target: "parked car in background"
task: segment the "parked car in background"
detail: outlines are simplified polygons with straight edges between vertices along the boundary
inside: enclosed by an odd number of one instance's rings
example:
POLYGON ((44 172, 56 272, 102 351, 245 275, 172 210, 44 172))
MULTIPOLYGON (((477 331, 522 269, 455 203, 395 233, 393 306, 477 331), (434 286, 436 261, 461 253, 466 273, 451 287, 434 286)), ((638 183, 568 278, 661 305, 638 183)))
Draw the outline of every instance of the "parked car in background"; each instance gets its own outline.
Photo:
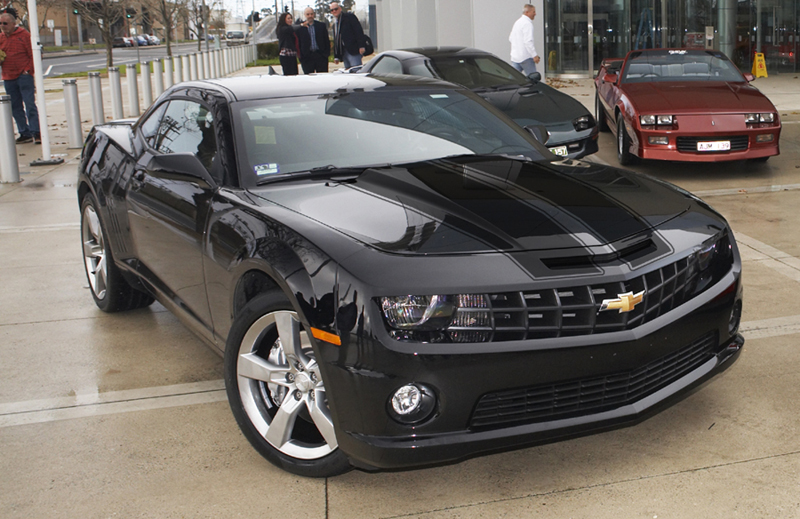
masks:
POLYGON ((405 74, 439 78, 467 87, 503 111, 522 127, 544 126, 546 130, 544 140, 553 153, 571 158, 580 158, 597 151, 598 130, 593 116, 580 102, 540 81, 541 76, 526 77, 506 62, 491 53, 471 48, 457 47, 426 47, 382 52, 362 67, 355 67, 348 71, 377 74, 405 74))
POLYGON ((112 42, 112 46, 116 48, 121 47, 130 47, 132 46, 132 42, 128 38, 122 37, 115 37, 112 42))
POLYGON ((135 36, 137 43, 140 46, 149 46, 150 44, 149 40, 146 36, 142 35, 138 35, 136 36, 135 36))
POLYGON ((231 46, 240 45, 246 43, 247 40, 244 31, 228 31, 226 34, 226 45, 231 46))
POLYGON ((146 39, 147 38, 149 46, 150 45, 160 45, 161 43, 161 39, 154 35, 145 35, 146 39))
MULTIPOLYGON (((641 421, 733 364, 745 343, 739 331, 742 306, 741 258, 727 221, 701 200, 662 181, 628 171, 555 156, 526 131, 466 87, 421 77, 322 74, 305 76, 260 76, 184 82, 170 88, 136 121, 124 120, 94 127, 84 145, 77 182, 85 272, 94 302, 106 313, 146 307, 156 299, 224 358, 224 378, 231 410, 245 437, 263 457, 285 470, 305 476, 332 476, 352 468, 404 468, 452 461, 641 421)), ((714 403, 701 399, 692 415, 714 412, 714 403)))
POLYGON ((625 59, 604 60, 596 78, 596 116, 600 130, 612 130, 617 136, 617 151, 620 164, 627 165, 639 159, 702 162, 741 160, 765 161, 780 153, 779 144, 781 124, 778 112, 769 99, 750 83, 753 79, 752 74, 743 74, 722 52, 702 49, 649 49, 630 51, 625 59))

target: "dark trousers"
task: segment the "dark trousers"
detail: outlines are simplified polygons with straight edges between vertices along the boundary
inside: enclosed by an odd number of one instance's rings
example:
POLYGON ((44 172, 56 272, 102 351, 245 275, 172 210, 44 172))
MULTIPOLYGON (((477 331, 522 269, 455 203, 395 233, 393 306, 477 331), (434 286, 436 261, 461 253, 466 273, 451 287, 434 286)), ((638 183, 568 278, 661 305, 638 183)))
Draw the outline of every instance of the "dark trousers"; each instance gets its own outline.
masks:
POLYGON ((299 71, 298 72, 297 56, 279 56, 279 60, 283 71, 283 75, 287 76, 292 75, 298 75, 299 71))
POLYGON ((34 79, 32 75, 24 74, 13 80, 4 80, 4 86, 6 91, 11 98, 12 110, 13 117, 16 123, 20 136, 28 136, 35 135, 40 133, 38 111, 35 102, 35 92, 34 79))
POLYGON ((301 64, 304 74, 319 73, 327 73, 329 64, 327 56, 325 56, 318 52, 312 52, 308 55, 304 55, 301 59, 301 64))

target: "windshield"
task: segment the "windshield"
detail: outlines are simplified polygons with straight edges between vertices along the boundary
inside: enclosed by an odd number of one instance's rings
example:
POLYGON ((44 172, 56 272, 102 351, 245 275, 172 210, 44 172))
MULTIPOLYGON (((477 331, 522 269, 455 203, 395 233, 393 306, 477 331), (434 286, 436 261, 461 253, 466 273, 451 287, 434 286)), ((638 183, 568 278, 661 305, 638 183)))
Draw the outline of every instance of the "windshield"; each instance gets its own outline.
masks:
POLYGON ((527 132, 472 95, 451 90, 417 89, 413 90, 381 89, 382 90, 240 102, 232 104, 238 153, 242 167, 242 186, 251 186, 275 176, 327 167, 346 168, 376 165, 409 163, 457 155, 497 154, 520 155, 533 160, 556 159, 553 155, 527 132))
POLYGON ((441 77, 447 81, 459 84, 471 89, 507 85, 522 86, 530 83, 527 78, 507 63, 494 56, 454 57, 437 57, 432 60, 433 66, 441 77))
POLYGON ((690 81, 711 81, 744 82, 744 77, 722 52, 713 51, 670 50, 664 49, 655 51, 633 52, 629 57, 623 73, 622 83, 659 82, 690 81))

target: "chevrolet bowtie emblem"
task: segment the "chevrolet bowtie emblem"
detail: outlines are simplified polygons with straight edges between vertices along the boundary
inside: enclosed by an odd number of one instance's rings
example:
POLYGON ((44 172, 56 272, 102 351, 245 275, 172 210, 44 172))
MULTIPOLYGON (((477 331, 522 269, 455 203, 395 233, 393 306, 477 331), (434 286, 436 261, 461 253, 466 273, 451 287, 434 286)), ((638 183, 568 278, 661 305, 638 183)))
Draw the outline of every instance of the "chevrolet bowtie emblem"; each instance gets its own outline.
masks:
POLYGON ((604 299, 599 310, 602 311, 618 309, 619 313, 632 311, 636 305, 643 301, 643 297, 646 291, 642 291, 634 295, 633 292, 631 292, 620 294, 614 299, 604 299))

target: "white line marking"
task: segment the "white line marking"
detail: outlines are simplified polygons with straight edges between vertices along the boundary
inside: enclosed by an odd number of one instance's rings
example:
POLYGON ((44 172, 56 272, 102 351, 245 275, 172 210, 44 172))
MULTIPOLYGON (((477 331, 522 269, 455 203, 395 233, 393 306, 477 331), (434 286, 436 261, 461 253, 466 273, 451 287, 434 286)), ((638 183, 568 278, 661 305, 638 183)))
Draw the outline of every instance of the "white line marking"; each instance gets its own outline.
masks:
POLYGON ((52 70, 53 69, 53 65, 50 65, 44 75, 44 76, 48 76, 52 70))
POLYGON ((763 193, 787 191, 797 190, 800 189, 800 184, 788 184, 786 185, 754 186, 755 187, 737 188, 730 188, 711 190, 692 191, 692 193, 699 197, 704 198, 716 196, 724 196, 740 194, 746 194, 763 193))

